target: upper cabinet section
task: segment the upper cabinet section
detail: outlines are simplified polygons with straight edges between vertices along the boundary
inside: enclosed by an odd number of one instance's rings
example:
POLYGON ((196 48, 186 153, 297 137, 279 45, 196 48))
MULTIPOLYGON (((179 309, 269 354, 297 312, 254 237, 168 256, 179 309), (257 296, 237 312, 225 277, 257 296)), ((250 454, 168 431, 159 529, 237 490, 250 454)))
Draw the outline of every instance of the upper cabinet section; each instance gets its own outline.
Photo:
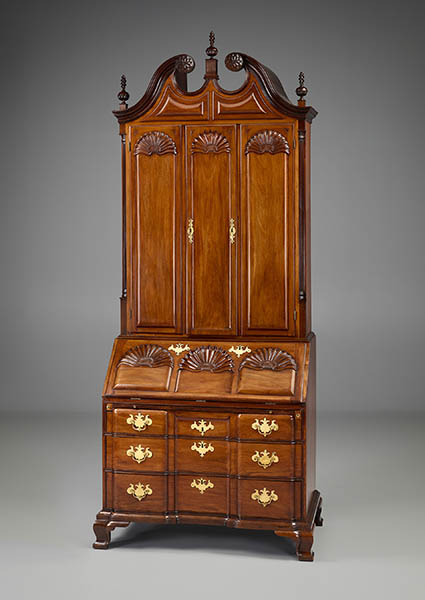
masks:
POLYGON ((205 67, 204 83, 198 91, 187 91, 187 75, 195 68, 191 56, 180 54, 163 63, 155 73, 144 96, 130 108, 125 76, 119 93, 120 109, 114 112, 120 124, 123 173, 123 289, 121 301, 121 333, 126 334, 161 335, 188 339, 198 337, 206 338, 305 337, 310 331, 310 199, 309 164, 310 122, 317 112, 305 104, 306 87, 301 73, 297 90, 298 104, 292 104, 275 74, 256 60, 242 53, 230 53, 224 61, 230 71, 246 70, 245 83, 235 91, 224 90, 218 83, 217 50, 211 37, 205 67))

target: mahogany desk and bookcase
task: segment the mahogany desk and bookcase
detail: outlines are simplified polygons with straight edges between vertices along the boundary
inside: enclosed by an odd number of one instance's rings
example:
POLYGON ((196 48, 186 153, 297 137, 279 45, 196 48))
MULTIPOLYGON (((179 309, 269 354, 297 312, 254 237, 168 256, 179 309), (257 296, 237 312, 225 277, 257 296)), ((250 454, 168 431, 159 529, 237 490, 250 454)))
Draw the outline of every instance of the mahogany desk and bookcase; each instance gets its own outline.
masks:
POLYGON ((143 98, 129 108, 125 76, 121 80, 120 107, 114 113, 118 120, 122 144, 123 288, 121 300, 121 333, 115 341, 103 391, 103 507, 95 520, 96 548, 109 548, 111 531, 135 521, 155 523, 194 523, 269 530, 295 540, 298 559, 311 562, 314 525, 321 525, 321 497, 315 485, 315 337, 311 330, 310 256, 310 128, 317 111, 305 104, 304 78, 301 73, 297 105, 291 103, 275 73, 243 53, 229 53, 224 63, 232 71, 246 70, 246 81, 234 92, 219 87, 214 35, 210 35, 204 85, 198 91, 187 92, 187 76, 194 68, 194 60, 184 53, 170 58, 157 69, 143 98))

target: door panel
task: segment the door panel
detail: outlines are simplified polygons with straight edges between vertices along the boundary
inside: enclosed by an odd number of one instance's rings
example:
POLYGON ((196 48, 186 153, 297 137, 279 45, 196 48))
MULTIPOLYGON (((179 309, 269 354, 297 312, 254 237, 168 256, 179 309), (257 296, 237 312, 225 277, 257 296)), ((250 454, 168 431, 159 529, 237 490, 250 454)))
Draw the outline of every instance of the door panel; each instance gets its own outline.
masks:
POLYGON ((241 194, 242 234, 243 243, 242 260, 242 334, 278 334, 291 335, 295 334, 294 295, 294 282, 293 278, 294 266, 294 170, 293 127, 262 123, 241 126, 242 178, 241 194))
POLYGON ((130 295, 132 301, 132 330, 149 332, 160 330, 166 333, 181 333, 181 260, 180 256, 181 234, 181 180, 182 174, 181 127, 146 128, 136 127, 130 129, 131 145, 131 165, 130 169, 132 208, 131 212, 132 244, 131 255, 133 279, 130 295))
POLYGON ((232 218, 237 229, 236 200, 236 159, 235 126, 214 127, 212 131, 204 128, 188 126, 186 132, 188 197, 187 202, 187 227, 190 219, 193 230, 189 230, 186 235, 188 303, 187 308, 187 327, 191 334, 231 335, 236 333, 236 260, 237 232, 233 232, 233 244, 229 234, 230 221, 232 218))

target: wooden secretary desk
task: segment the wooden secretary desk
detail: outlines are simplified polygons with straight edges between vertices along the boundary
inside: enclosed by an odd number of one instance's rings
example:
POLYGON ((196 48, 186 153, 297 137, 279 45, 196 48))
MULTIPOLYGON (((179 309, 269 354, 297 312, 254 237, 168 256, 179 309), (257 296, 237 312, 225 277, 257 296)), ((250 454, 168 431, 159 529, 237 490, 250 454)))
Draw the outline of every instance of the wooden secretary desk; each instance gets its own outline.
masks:
POLYGON ((310 125, 317 111, 305 105, 306 88, 301 73, 297 106, 291 103, 275 73, 244 53, 229 53, 224 64, 232 71, 246 70, 246 82, 236 91, 225 90, 218 85, 217 52, 211 32, 204 84, 198 91, 187 91, 187 76, 194 68, 194 59, 185 53, 172 57, 157 69, 144 96, 130 108, 123 75, 117 111, 122 147, 123 249, 123 290, 121 300, 121 333, 115 341, 103 391, 103 506, 94 523, 95 548, 109 548, 111 530, 133 522, 213 524, 239 528, 264 529, 295 540, 298 559, 312 561, 313 526, 322 524, 320 495, 315 486, 315 337, 311 330, 310 257, 310 125))

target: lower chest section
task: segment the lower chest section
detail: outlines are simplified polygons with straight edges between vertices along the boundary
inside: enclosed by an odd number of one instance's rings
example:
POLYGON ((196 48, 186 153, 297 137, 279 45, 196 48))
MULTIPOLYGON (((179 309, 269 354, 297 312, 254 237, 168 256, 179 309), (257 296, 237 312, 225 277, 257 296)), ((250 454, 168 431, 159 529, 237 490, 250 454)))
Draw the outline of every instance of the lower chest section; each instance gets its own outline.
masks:
POLYGON ((117 512, 187 518, 191 516, 212 517, 242 521, 286 522, 303 520, 305 516, 305 421, 303 409, 257 412, 195 412, 191 410, 153 410, 141 405, 131 409, 109 407, 105 414, 104 449, 104 507, 117 512))

